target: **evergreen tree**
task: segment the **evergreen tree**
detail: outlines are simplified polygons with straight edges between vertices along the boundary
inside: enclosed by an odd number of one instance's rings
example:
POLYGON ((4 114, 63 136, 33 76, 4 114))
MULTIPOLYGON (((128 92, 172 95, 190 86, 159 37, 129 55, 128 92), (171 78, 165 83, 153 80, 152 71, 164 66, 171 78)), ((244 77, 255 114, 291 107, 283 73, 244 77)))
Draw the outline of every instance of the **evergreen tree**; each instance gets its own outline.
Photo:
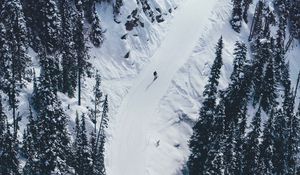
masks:
POLYGON ((93 167, 93 173, 96 175, 106 175, 106 171, 104 161, 105 142, 106 140, 105 134, 103 133, 99 141, 97 150, 93 167))
POLYGON ((296 115, 294 113, 294 97, 291 92, 289 92, 285 94, 285 97, 283 107, 283 112, 285 116, 287 119, 287 136, 285 156, 286 162, 286 167, 287 165, 285 172, 287 174, 297 174, 298 165, 297 163, 299 159, 298 160, 299 148, 299 134, 300 136, 299 130, 300 132, 299 123, 299 108, 298 106, 298 111, 296 115))
POLYGON ((248 11, 250 6, 253 2, 253 0, 244 0, 242 6, 243 4, 243 18, 246 23, 248 23, 248 11))
POLYGON ((28 28, 28 33, 29 43, 32 48, 37 52, 38 52, 40 45, 41 41, 39 35, 40 32, 41 34, 41 24, 40 26, 41 20, 40 16, 41 5, 41 1, 33 0, 22 0, 22 5, 26 22, 27 30, 28 28))
POLYGON ((236 83, 240 78, 244 76, 244 67, 246 63, 247 49, 247 48, 245 44, 237 41, 235 44, 234 54, 235 58, 233 64, 233 71, 230 78, 232 83, 236 83))
POLYGON ((17 141, 11 132, 9 124, 7 124, 7 127, 6 132, 3 139, 3 152, 0 153, 0 157, 1 165, 0 174, 11 175, 20 175, 19 170, 19 162, 16 147, 17 149, 17 141))
POLYGON ((97 137, 97 129, 95 128, 92 132, 91 130, 90 137, 90 146, 91 150, 90 148, 91 153, 90 151, 91 159, 91 165, 93 169, 93 174, 97 175, 97 171, 96 168, 98 168, 94 165, 96 165, 97 153, 96 141, 97 137))
POLYGON ((208 174, 223 174, 225 170, 225 162, 224 158, 225 148, 225 144, 226 136, 224 132, 225 126, 224 128, 225 109, 224 100, 221 100, 217 108, 216 109, 216 117, 214 118, 213 127, 214 132, 213 136, 211 140, 211 147, 208 153, 208 157, 206 162, 205 163, 205 173, 208 174))
POLYGON ((76 52, 77 66, 76 65, 77 71, 77 75, 78 81, 77 79, 78 87, 78 105, 81 105, 81 89, 82 79, 87 72, 88 74, 88 70, 91 66, 87 59, 89 59, 88 50, 85 44, 85 41, 83 27, 84 22, 82 6, 82 2, 79 0, 77 4, 79 12, 79 13, 76 17, 75 31, 74 36, 75 48, 76 52))
POLYGON ((282 76, 282 82, 283 86, 287 92, 290 91, 291 87, 291 83, 289 71, 289 63, 288 63, 283 67, 282 76))
POLYGON ((41 49, 41 51, 38 56, 41 68, 41 73, 47 80, 48 85, 51 86, 52 89, 55 94, 59 89, 60 85, 59 86, 60 80, 60 73, 61 73, 59 69, 59 59, 56 55, 48 54, 46 50, 47 49, 41 49))
POLYGON ((25 81, 27 73, 27 67, 30 61, 30 60, 27 54, 27 34, 24 17, 20 0, 4 0, 4 10, 2 13, 4 20, 4 24, 6 28, 7 36, 6 34, 9 48, 10 57, 4 57, 8 60, 4 60, 4 64, 6 64, 5 74, 4 76, 6 81, 3 85, 3 91, 8 95, 9 99, 9 104, 13 114, 13 123, 14 133, 17 133, 18 127, 18 120, 20 120, 17 115, 18 101, 18 97, 20 89, 25 85, 25 81))
POLYGON ((240 0, 232 0, 233 4, 232 17, 230 22, 233 29, 234 30, 239 33, 241 28, 242 18, 242 3, 241 5, 242 1, 240 0))
POLYGON ((204 173, 205 169, 205 162, 206 162, 210 146, 210 142, 213 134, 212 127, 212 123, 213 123, 216 105, 217 91, 217 87, 219 83, 218 80, 220 77, 220 71, 222 64, 223 66, 222 57, 223 41, 222 36, 217 43, 216 50, 216 57, 212 66, 210 76, 207 84, 203 93, 204 99, 203 105, 200 110, 200 114, 199 119, 193 129, 194 132, 190 140, 189 146, 192 153, 189 158, 188 164, 189 172, 191 175, 204 173))
POLYGON ((281 24, 279 21, 279 28, 277 32, 276 43, 275 42, 274 53, 275 51, 274 58, 274 68, 275 72, 276 82, 279 82, 284 83, 281 81, 283 81, 282 77, 283 71, 285 64, 285 60, 284 56, 285 56, 284 50, 285 34, 285 29, 281 29, 280 24, 281 24))
POLYGON ((76 169, 79 169, 80 165, 80 156, 82 155, 79 155, 80 144, 81 140, 80 135, 81 130, 80 125, 79 115, 77 111, 76 110, 75 126, 74 130, 75 132, 75 140, 74 138, 72 153, 73 151, 74 163, 73 161, 74 165, 73 166, 76 172, 76 169))
POLYGON ((93 15, 93 19, 91 23, 91 31, 89 36, 91 41, 95 47, 100 47, 103 43, 104 38, 102 29, 100 24, 100 20, 96 12, 94 12, 93 15))
POLYGON ((37 89, 37 91, 34 97, 34 103, 39 116, 37 121, 38 129, 38 136, 37 138, 38 142, 37 159, 38 173, 47 175, 50 174, 56 169, 60 170, 60 172, 64 173, 68 172, 68 168, 66 164, 66 160, 69 152, 69 142, 68 133, 66 129, 67 122, 67 118, 62 109, 61 104, 57 97, 57 91, 55 85, 55 76, 53 76, 53 72, 55 65, 53 62, 52 57, 47 57, 42 63, 42 68, 41 75, 37 89))
POLYGON ((235 173, 233 174, 243 174, 243 146, 245 142, 245 133, 247 118, 247 114, 246 116, 247 111, 247 107, 245 106, 243 106, 241 110, 241 113, 237 115, 238 121, 238 122, 233 129, 233 137, 234 135, 233 148, 234 152, 233 157, 233 163, 235 168, 233 172, 235 173))
POLYGON ((286 126, 287 122, 285 119, 285 117, 281 109, 279 109, 279 110, 275 112, 274 121, 274 140, 273 155, 272 159, 271 159, 274 166, 273 167, 273 173, 276 174, 285 174, 286 172, 286 156, 285 158, 286 150, 286 139, 287 135, 286 126))
POLYGON ((61 29, 62 27, 61 34, 61 44, 62 44, 61 48, 62 62, 61 60, 62 74, 62 92, 68 94, 69 97, 74 97, 74 92, 76 88, 77 78, 77 61, 75 51, 75 44, 73 38, 73 29, 74 25, 72 15, 73 11, 71 10, 72 8, 70 1, 66 0, 61 0, 59 6, 61 17, 61 29))
POLYGON ((263 30, 263 15, 264 5, 265 7, 263 0, 259 0, 255 11, 253 25, 252 23, 253 27, 251 33, 250 40, 254 37, 258 39, 262 37, 261 34, 263 30))
POLYGON ((29 112, 28 119, 27 130, 24 131, 23 144, 22 151, 23 149, 23 154, 26 159, 27 160, 24 168, 23 169, 23 174, 28 175, 34 175, 38 170, 36 166, 37 149, 36 148, 38 147, 37 142, 37 133, 38 131, 37 124, 34 118, 33 117, 32 109, 30 107, 29 112))
POLYGON ((52 53, 53 53, 58 49, 60 40, 61 20, 60 16, 59 15, 57 6, 56 1, 50 0, 41 0, 43 1, 39 1, 41 9, 40 10, 40 22, 39 26, 41 30, 39 34, 41 41, 47 52, 52 53))
POLYGON ((93 88, 93 91, 94 99, 92 99, 92 104, 93 102, 94 108, 92 109, 90 109, 91 115, 91 117, 90 117, 95 126, 95 130, 96 130, 97 122, 97 120, 100 116, 101 111, 100 108, 102 106, 100 106, 102 102, 102 98, 103 94, 100 88, 101 84, 101 77, 98 71, 96 71, 96 75, 95 80, 96 82, 93 88))
POLYGON ((260 151, 259 153, 260 157, 260 161, 261 173, 267 175, 272 175, 273 173, 274 165, 272 160, 274 155, 274 130, 275 132, 274 124, 274 120, 275 108, 273 108, 270 113, 267 122, 264 124, 264 128, 262 138, 262 142, 260 146, 260 151))
POLYGON ((7 35, 5 27, 3 23, 0 23, 0 90, 5 90, 7 82, 7 76, 8 66, 7 64, 10 59, 11 61, 10 53, 9 55, 10 51, 9 44, 7 39, 7 35))
POLYGON ((235 57, 234 62, 234 66, 233 71, 230 77, 231 82, 228 88, 224 91, 225 95, 224 94, 225 106, 225 127, 226 133, 233 132, 233 128, 238 129, 240 129, 236 127, 239 122, 243 121, 246 114, 247 105, 251 82, 251 75, 250 68, 249 64, 246 59, 247 49, 245 43, 236 42, 235 46, 236 46, 234 53, 235 57), (231 122, 234 122, 234 127, 232 128, 229 128, 231 122))
MULTIPOLYGON (((94 91, 93 93, 95 98, 92 101, 94 108, 89 110, 91 114, 90 117, 91 120, 94 124, 94 129, 91 133, 90 143, 91 147, 91 156, 92 160, 93 172, 95 174, 99 174, 98 169, 96 168, 100 168, 101 165, 97 165, 97 159, 99 159, 99 151, 97 146, 99 145, 99 140, 96 138, 98 137, 97 130, 97 119, 101 117, 100 115, 101 113, 100 108, 101 106, 103 93, 102 92, 100 89, 101 83, 101 77, 97 70, 95 80, 96 78, 96 83, 94 87, 94 91)), ((101 126, 98 128, 101 129, 101 126)), ((100 143, 102 140, 101 138, 100 143)))
POLYGON ((108 109, 109 111, 108 104, 108 96, 106 95, 102 105, 102 113, 101 120, 97 137, 96 144, 96 155, 95 157, 93 166, 94 174, 98 175, 105 175, 106 173, 106 171, 104 161, 104 155, 106 138, 105 131, 108 125, 108 109))
MULTIPOLYGON (((253 71, 253 104, 255 105, 259 102, 263 89, 264 73, 265 75, 264 68, 267 61, 267 60, 271 60, 270 46, 270 42, 269 41, 265 39, 265 40, 256 39, 255 48, 253 55, 254 56, 252 69, 253 71)), ((269 73, 273 73, 272 72, 271 68, 273 68, 273 66, 270 62, 269 69, 269 73)), ((262 109, 265 109, 266 105, 265 107, 264 105, 262 109)))
MULTIPOLYGON (((224 174, 234 174, 234 172, 237 168, 236 161, 234 154, 234 132, 229 132, 225 130, 225 134, 226 138, 225 137, 224 156, 224 174)), ((228 127, 227 125, 227 130, 233 130, 234 126, 234 123, 232 122, 228 124, 230 125, 228 127)))
POLYGON ((260 147, 259 142, 261 131, 261 109, 259 108, 254 117, 251 124, 251 131, 247 134, 246 141, 244 145, 244 150, 243 155, 244 153, 243 162, 243 173, 246 174, 261 174, 260 171, 259 166, 260 168, 259 157, 260 157, 259 152, 260 151, 259 149, 260 147))
POLYGON ((224 111, 225 117, 225 134, 226 138, 225 143, 225 152, 224 156, 225 172, 231 174, 241 174, 243 169, 243 157, 242 152, 243 148, 243 144, 245 141, 244 134, 245 136, 247 107, 250 92, 252 71, 249 63, 246 59, 247 49, 245 43, 236 42, 234 53, 235 57, 234 62, 234 66, 233 71, 230 77, 231 81, 228 88, 223 92, 224 94, 223 98, 225 107, 224 111))
POLYGON ((275 75, 274 71, 273 58, 269 58, 269 60, 266 68, 266 72, 264 77, 262 89, 261 102, 260 101, 263 111, 264 109, 267 113, 270 109, 273 105, 278 102, 276 102, 277 95, 276 94, 276 86, 275 75))
POLYGON ((270 27, 271 25, 275 25, 276 21, 275 16, 273 12, 270 8, 271 7, 267 6, 264 9, 264 16, 263 14, 264 20, 264 24, 262 32, 262 36, 265 37, 269 38, 271 34, 270 27))
POLYGON ((87 175, 92 174, 91 159, 91 157, 88 143, 86 131, 85 122, 85 116, 86 115, 82 114, 81 119, 81 124, 79 121, 78 116, 77 114, 76 123, 76 131, 75 150, 76 155, 75 158, 76 159, 75 170, 76 174, 81 175, 87 175))

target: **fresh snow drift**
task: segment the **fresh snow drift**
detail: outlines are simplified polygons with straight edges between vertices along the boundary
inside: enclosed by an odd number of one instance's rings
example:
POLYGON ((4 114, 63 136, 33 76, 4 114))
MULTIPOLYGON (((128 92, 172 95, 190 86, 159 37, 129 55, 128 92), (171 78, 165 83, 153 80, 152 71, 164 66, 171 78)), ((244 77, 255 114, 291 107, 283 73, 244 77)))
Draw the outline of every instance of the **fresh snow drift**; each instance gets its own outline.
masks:
POLYGON ((205 1, 203 0, 186 0, 175 15, 175 16, 165 38, 145 69, 143 69, 132 87, 120 106, 119 111, 116 117, 117 121, 114 127, 115 129, 112 134, 112 139, 108 148, 110 159, 109 157, 108 175, 163 175, 174 174, 175 169, 168 169, 168 167, 162 167, 169 162, 155 162, 161 165, 162 170, 159 172, 152 169, 148 166, 151 162, 150 156, 154 151, 154 149, 158 149, 159 145, 155 145, 157 141, 151 133, 153 130, 155 118, 158 117, 157 112, 158 105, 160 101, 165 94, 175 74, 187 60, 197 42, 199 37, 207 22, 211 12, 218 0, 205 1), (158 71, 158 78, 153 82, 153 72, 158 71))

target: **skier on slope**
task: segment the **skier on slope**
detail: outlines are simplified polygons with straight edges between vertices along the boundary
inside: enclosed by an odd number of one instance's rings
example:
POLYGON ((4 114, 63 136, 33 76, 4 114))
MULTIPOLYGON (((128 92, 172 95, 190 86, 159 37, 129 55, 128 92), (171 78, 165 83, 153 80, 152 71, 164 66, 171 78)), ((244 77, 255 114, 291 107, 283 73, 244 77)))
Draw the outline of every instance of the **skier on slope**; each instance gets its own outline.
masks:
POLYGON ((156 80, 158 76, 156 71, 153 72, 154 78, 154 80, 156 80))

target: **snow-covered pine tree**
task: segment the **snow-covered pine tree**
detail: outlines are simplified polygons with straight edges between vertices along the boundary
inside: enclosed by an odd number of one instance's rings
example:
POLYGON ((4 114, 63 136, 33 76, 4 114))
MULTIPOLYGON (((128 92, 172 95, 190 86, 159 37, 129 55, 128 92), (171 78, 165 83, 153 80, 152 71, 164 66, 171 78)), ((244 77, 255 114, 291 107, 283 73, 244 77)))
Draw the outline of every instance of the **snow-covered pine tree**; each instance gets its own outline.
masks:
POLYGON ((261 173, 264 174, 268 175, 272 175, 274 166, 273 164, 274 148, 274 130, 275 132, 274 123, 274 117, 276 110, 274 106, 268 116, 268 119, 266 123, 264 124, 264 128, 262 136, 262 142, 260 146, 260 153, 259 151, 260 159, 261 173))
POLYGON ((252 24, 252 31, 251 31, 249 39, 251 40, 251 38, 261 38, 261 34, 263 31, 263 12, 265 4, 264 4, 263 0, 259 0, 257 4, 255 12, 254 17, 252 24))
MULTIPOLYGON (((41 74, 39 81, 38 87, 33 99, 35 108, 38 112, 38 117, 37 123, 38 127, 37 160, 38 172, 41 174, 50 174, 56 169, 65 174, 68 170, 66 163, 66 159, 70 151, 68 133, 66 128, 67 122, 67 117, 64 113, 61 107, 61 104, 57 97, 57 90, 55 84, 56 80, 52 70, 56 70, 54 62, 53 57, 47 55, 41 64, 42 69, 41 74)), ((45 52, 41 54, 45 56, 45 52)))
MULTIPOLYGON (((224 158, 224 174, 234 174, 235 171, 237 166, 236 164, 236 160, 234 154, 234 134, 233 132, 229 132, 225 130, 225 135, 224 158)), ((233 127, 234 123, 232 122, 228 124, 230 125, 225 127, 227 127, 227 130, 233 130, 234 126, 233 127)))
POLYGON ((276 174, 285 174, 286 172, 286 168, 287 162, 285 154, 286 154, 286 150, 287 138, 286 140, 287 133, 286 129, 287 125, 287 122, 284 114, 282 110, 283 109, 279 109, 275 112, 274 117, 274 134, 273 132, 274 137, 273 156, 271 160, 272 160, 273 166, 273 173, 276 174))
POLYGON ((266 6, 264 10, 264 22, 263 33, 263 37, 267 37, 269 38, 271 34, 270 26, 272 25, 275 26, 276 22, 276 17, 272 9, 268 6, 266 6))
POLYGON ((279 29, 277 30, 277 34, 275 43, 274 52, 274 68, 275 72, 276 82, 282 83, 283 70, 285 65, 285 52, 284 48, 285 38, 285 28, 282 26, 280 25, 283 23, 279 22, 279 29))
POLYGON ((104 155, 106 138, 105 131, 108 125, 108 113, 109 109, 108 104, 108 97, 106 94, 102 105, 102 116, 97 137, 96 144, 96 154, 93 166, 94 174, 97 175, 106 175, 106 171, 104 161, 104 155))
POLYGON ((36 139, 37 138, 33 138, 36 136, 37 128, 36 129, 37 126, 33 118, 33 115, 31 107, 29 109, 28 122, 26 129, 25 128, 23 134, 22 151, 22 155, 26 158, 27 158, 32 155, 35 155, 30 153, 30 149, 35 147, 34 139, 36 139))
POLYGON ((17 142, 18 142, 15 137, 11 132, 11 129, 10 124, 6 123, 6 133, 4 134, 3 143, 3 152, 0 153, 0 163, 1 161, 0 170, 0 174, 7 175, 20 175, 19 169, 19 165, 18 154, 16 148, 18 148, 17 142))
POLYGON ((28 34, 29 44, 37 53, 39 48, 41 40, 40 41, 39 33, 41 32, 40 23, 40 13, 41 5, 40 1, 34 0, 23 0, 21 1, 23 8, 28 34))
POLYGON ((210 147, 212 135, 213 134, 212 127, 215 112, 216 108, 217 88, 219 83, 218 80, 220 77, 221 68, 223 64, 222 58, 223 42, 222 36, 217 43, 216 50, 216 57, 212 66, 211 71, 208 82, 203 93, 204 98, 203 105, 200 110, 199 117, 198 121, 193 128, 193 134, 190 139, 189 145, 191 152, 191 154, 189 158, 188 163, 189 174, 192 175, 202 174, 205 173, 205 165, 210 147))
POLYGON ((262 39, 256 39, 255 42, 254 46, 253 59, 253 67, 252 65, 253 73, 253 90, 252 94, 253 98, 253 104, 256 105, 259 101, 261 96, 262 90, 263 81, 264 77, 264 67, 267 61, 271 59, 270 46, 270 41, 266 39, 260 40, 262 39))
POLYGON ((235 47, 234 53, 235 57, 233 65, 233 71, 230 77, 231 82, 228 87, 224 92, 224 96, 223 97, 225 109, 224 108, 225 120, 225 139, 226 137, 225 146, 225 172, 232 174, 241 174, 243 169, 242 166, 242 154, 244 139, 246 124, 247 106, 250 92, 252 71, 251 73, 251 66, 246 59, 247 51, 246 45, 240 42, 236 42, 235 47))
POLYGON ((54 93, 56 93, 59 89, 60 85, 59 82, 60 84, 61 73, 59 69, 59 57, 58 59, 57 55, 54 55, 47 53, 46 48, 45 49, 41 49, 41 51, 38 56, 41 68, 41 74, 46 76, 48 76, 43 78, 47 78, 48 84, 50 86, 54 93))
POLYGON ((234 30, 239 33, 241 28, 242 22, 242 14, 243 16, 242 7, 242 1, 240 0, 232 0, 233 4, 232 15, 230 22, 231 25, 233 29, 234 30))
POLYGON ((233 64, 233 71, 230 77, 232 83, 236 83, 238 80, 244 76, 244 67, 246 63, 247 52, 247 48, 245 44, 245 43, 237 41, 235 44, 234 54, 235 58, 233 64))
POLYGON ((299 148, 299 142, 300 142, 299 138, 300 132, 299 134, 300 128, 299 129, 300 113, 300 103, 298 106, 297 113, 294 115, 292 117, 289 121, 288 125, 289 137, 287 143, 288 147, 287 156, 287 172, 291 174, 299 174, 299 164, 296 162, 299 162, 299 158, 298 156, 300 151, 299 148))
POLYGON ((76 54, 77 64, 76 69, 77 67, 77 72, 78 96, 78 105, 81 105, 81 94, 82 78, 90 71, 88 71, 91 66, 91 65, 88 61, 89 57, 88 53, 88 49, 86 46, 86 44, 84 36, 84 27, 83 29, 84 21, 83 10, 82 6, 82 2, 79 0, 77 4, 78 12, 77 16, 76 14, 75 25, 74 38, 76 54))
POLYGON ((243 156, 244 158, 243 151, 243 146, 245 142, 245 133, 247 121, 247 107, 245 103, 246 102, 241 102, 245 104, 241 107, 240 112, 237 116, 238 121, 237 124, 233 125, 234 126, 233 131, 234 132, 233 135, 234 139, 233 144, 234 145, 233 150, 234 151, 233 156, 233 164, 235 165, 234 167, 233 174, 243 174, 243 156))
POLYGON ((56 1, 52 0, 39 0, 40 6, 41 7, 40 11, 40 15, 41 15, 39 19, 40 23, 39 26, 41 30, 39 34, 41 41, 42 45, 46 48, 47 52, 52 53, 53 53, 59 48, 60 44, 60 40, 61 22, 61 18, 60 18, 57 6, 56 1))
POLYGON ((7 82, 6 83, 8 67, 7 63, 9 59, 10 60, 11 60, 10 53, 9 43, 8 43, 6 30, 4 24, 0 22, 0 90, 4 91, 6 87, 5 85, 7 82))
POLYGON ((17 133, 18 127, 18 120, 20 120, 17 115, 18 101, 18 97, 20 89, 25 85, 25 81, 27 74, 27 67, 30 62, 29 56, 27 54, 27 34, 25 22, 21 4, 19 0, 4 0, 4 9, 1 15, 3 15, 3 22, 6 29, 6 35, 9 47, 9 51, 10 57, 3 57, 8 60, 4 60, 4 64, 6 64, 5 74, 4 76, 6 81, 3 84, 3 91, 8 95, 9 99, 9 104, 13 114, 13 125, 14 133, 17 133))
POLYGON ((225 118, 225 111, 224 100, 221 100, 218 105, 216 109, 216 117, 214 117, 213 126, 214 133, 212 138, 211 141, 212 142, 211 147, 208 153, 207 160, 205 163, 205 173, 208 174, 223 174, 225 170, 225 162, 224 158, 225 148, 225 144, 226 138, 224 130, 225 130, 224 124, 225 118))
POLYGON ((106 170, 104 162, 104 158, 105 146, 106 139, 105 134, 103 134, 100 139, 98 143, 98 146, 93 167, 93 175, 106 175, 106 170))
POLYGON ((24 132, 23 143, 22 150, 23 154, 26 159, 26 163, 23 169, 23 174, 27 175, 31 175, 37 172, 38 170, 36 166, 36 161, 37 151, 36 147, 38 147, 37 142, 37 133, 38 131, 37 124, 33 116, 32 110, 30 106, 29 111, 27 128, 24 132))
POLYGON ((259 155, 260 149, 260 140, 259 142, 261 131, 261 109, 259 108, 252 120, 251 125, 250 124, 251 129, 249 133, 247 134, 243 148, 243 174, 261 174, 260 169, 259 157, 261 156, 259 155))
POLYGON ((74 25, 73 20, 72 13, 74 13, 71 2, 67 0, 61 0, 59 4, 60 13, 61 19, 61 46, 60 50, 61 54, 62 80, 62 92, 68 94, 69 97, 74 97, 74 95, 77 83, 77 61, 75 51, 75 45, 73 35, 73 29, 74 25))
POLYGON ((101 117, 100 115, 101 113, 100 106, 101 108, 102 98, 103 94, 100 88, 101 86, 101 77, 97 69, 95 77, 95 84, 93 88, 93 91, 94 99, 92 99, 93 107, 94 108, 90 109, 91 115, 90 117, 92 122, 95 124, 94 128, 96 132, 97 120, 97 119, 101 117))
POLYGON ((85 122, 85 116, 83 113, 81 116, 81 121, 80 123, 78 115, 77 113, 76 120, 76 136, 74 145, 75 161, 75 170, 76 174, 81 175, 88 175, 92 174, 93 170, 91 166, 91 158, 87 136, 85 122))
MULTIPOLYGON (((98 135, 97 130, 97 121, 101 116, 100 117, 101 112, 100 107, 101 109, 101 103, 103 103, 103 102, 102 98, 103 94, 100 88, 101 86, 101 77, 98 71, 96 71, 96 75, 95 78, 96 82, 94 87, 93 89, 94 99, 92 99, 93 107, 94 108, 90 109, 90 118, 92 122, 94 125, 94 129, 91 133, 90 143, 91 149, 91 156, 92 160, 93 172, 95 175, 99 174, 98 168, 99 169, 101 165, 97 165, 97 159, 99 159, 98 150, 97 146, 99 145, 99 140, 97 140, 98 135)), ((98 128, 101 129, 101 126, 98 128)))
POLYGON ((94 10, 93 14, 93 18, 91 22, 91 30, 89 35, 90 39, 90 40, 93 44, 95 47, 99 47, 103 44, 104 38, 102 28, 100 24, 100 19, 95 10, 94 10))
MULTIPOLYGON (((294 113, 294 96, 292 92, 290 91, 286 91, 284 98, 283 107, 283 114, 284 114, 286 118, 287 124, 286 132, 287 132, 285 156, 286 162, 286 168, 285 173, 288 174, 297 174, 297 173, 299 166, 297 162, 299 161, 298 154, 299 156, 299 147, 300 141, 299 139, 300 133, 299 111, 295 114, 294 113)), ((299 110, 299 106, 298 109, 299 110)))
POLYGON ((247 22, 248 24, 248 11, 250 6, 253 2, 253 0, 243 0, 242 7, 243 5, 243 18, 246 24, 247 22))
POLYGON ((5 37, 8 42, 10 49, 12 60, 13 67, 15 70, 15 78, 22 87, 24 84, 23 80, 24 81, 26 74, 26 68, 31 60, 27 54, 27 50, 28 44, 26 24, 22 6, 20 2, 20 0, 5 0, 4 3, 4 9, 1 15, 3 15, 3 21, 4 25, 6 28, 6 37, 5 37))
POLYGON ((75 126, 74 130, 75 134, 74 142, 72 144, 72 151, 73 161, 74 159, 73 164, 73 166, 75 170, 79 168, 80 166, 80 160, 79 160, 81 156, 79 153, 80 145, 81 140, 80 135, 81 130, 80 125, 80 121, 78 112, 76 110, 75 126))
POLYGON ((240 42, 236 42, 235 46, 234 55, 235 55, 233 71, 230 77, 231 82, 228 88, 223 92, 225 93, 224 97, 225 103, 224 101, 225 107, 225 127, 226 133, 229 132, 233 132, 230 128, 226 128, 229 127, 231 122, 234 122, 234 128, 236 128, 239 122, 243 119, 245 114, 246 114, 246 109, 250 88, 251 79, 250 78, 251 76, 248 70, 249 68, 248 64, 246 59, 247 49, 245 44, 240 42))
POLYGON ((266 71, 264 76, 261 91, 262 89, 261 93, 260 104, 263 110, 267 112, 277 103, 276 100, 277 96, 276 91, 276 81, 275 76, 274 63, 273 58, 270 52, 270 50, 263 50, 268 53, 264 53, 264 59, 268 59, 267 62, 266 71))

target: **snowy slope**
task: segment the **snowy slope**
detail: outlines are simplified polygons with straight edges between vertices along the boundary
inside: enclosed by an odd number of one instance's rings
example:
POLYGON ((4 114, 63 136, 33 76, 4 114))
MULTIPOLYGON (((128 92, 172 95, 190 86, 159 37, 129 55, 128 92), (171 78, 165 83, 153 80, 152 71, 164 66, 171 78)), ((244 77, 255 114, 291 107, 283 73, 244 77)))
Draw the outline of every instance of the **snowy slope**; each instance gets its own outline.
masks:
MULTIPOLYGON (((240 40, 246 41, 249 33, 249 26, 244 23, 241 34, 234 33, 229 24, 229 20, 232 6, 230 0, 153 0, 151 6, 161 8, 164 15, 165 22, 152 24, 136 2, 136 0, 126 0, 121 10, 122 16, 120 25, 113 22, 112 7, 105 3, 97 6, 103 27, 106 31, 104 45, 100 48, 90 48, 91 62, 95 68, 99 70, 103 80, 102 87, 103 91, 109 95, 110 119, 108 132, 108 142, 106 146, 106 163, 108 175, 170 175, 179 174, 187 159, 189 152, 187 143, 192 131, 191 128, 198 115, 203 88, 207 81, 207 77, 214 57, 214 47, 219 37, 223 35, 225 44, 224 55, 224 63, 220 85, 222 89, 227 86, 229 76, 232 70, 233 48, 235 41, 240 40), (136 27, 131 31, 126 31, 124 25, 129 14, 138 7, 140 16, 146 27, 136 27), (152 74, 154 70, 158 71, 159 78, 154 82, 152 74), (124 57, 130 50, 130 58, 124 57), (121 39, 126 33, 127 39, 121 39), (172 14, 167 12, 172 8, 172 14)), ((77 106, 77 98, 69 98, 63 94, 59 94, 64 109, 70 118, 70 130, 72 134, 76 111, 88 113, 88 108, 91 104, 93 86, 95 82, 93 78, 86 78, 83 88, 82 106, 77 106)), ((32 92, 32 83, 21 92, 19 112, 22 117, 20 132, 24 129, 27 122, 26 117, 28 113, 28 100, 32 92)), ((299 42, 293 42, 294 49, 289 52, 287 60, 291 63, 291 75, 293 84, 296 80, 300 65, 298 58, 300 54, 299 42)), ((34 53, 30 52, 33 59, 33 67, 38 71, 39 66, 34 53)))
POLYGON ((166 92, 174 75, 181 66, 185 63, 197 42, 198 38, 203 30, 208 21, 208 17, 218 0, 208 1, 190 0, 186 0, 180 7, 174 18, 165 38, 159 48, 151 58, 150 63, 142 70, 130 91, 123 101, 116 117, 118 120, 113 127, 112 139, 108 147, 109 151, 108 156, 108 174, 115 175, 148 175, 174 174, 178 169, 174 167, 180 167, 180 164, 174 164, 173 160, 168 160, 159 153, 155 144, 160 139, 155 136, 156 127, 155 122, 158 116, 157 111, 159 102, 166 92), (158 79, 154 81, 152 74, 154 70, 158 70, 158 79))

